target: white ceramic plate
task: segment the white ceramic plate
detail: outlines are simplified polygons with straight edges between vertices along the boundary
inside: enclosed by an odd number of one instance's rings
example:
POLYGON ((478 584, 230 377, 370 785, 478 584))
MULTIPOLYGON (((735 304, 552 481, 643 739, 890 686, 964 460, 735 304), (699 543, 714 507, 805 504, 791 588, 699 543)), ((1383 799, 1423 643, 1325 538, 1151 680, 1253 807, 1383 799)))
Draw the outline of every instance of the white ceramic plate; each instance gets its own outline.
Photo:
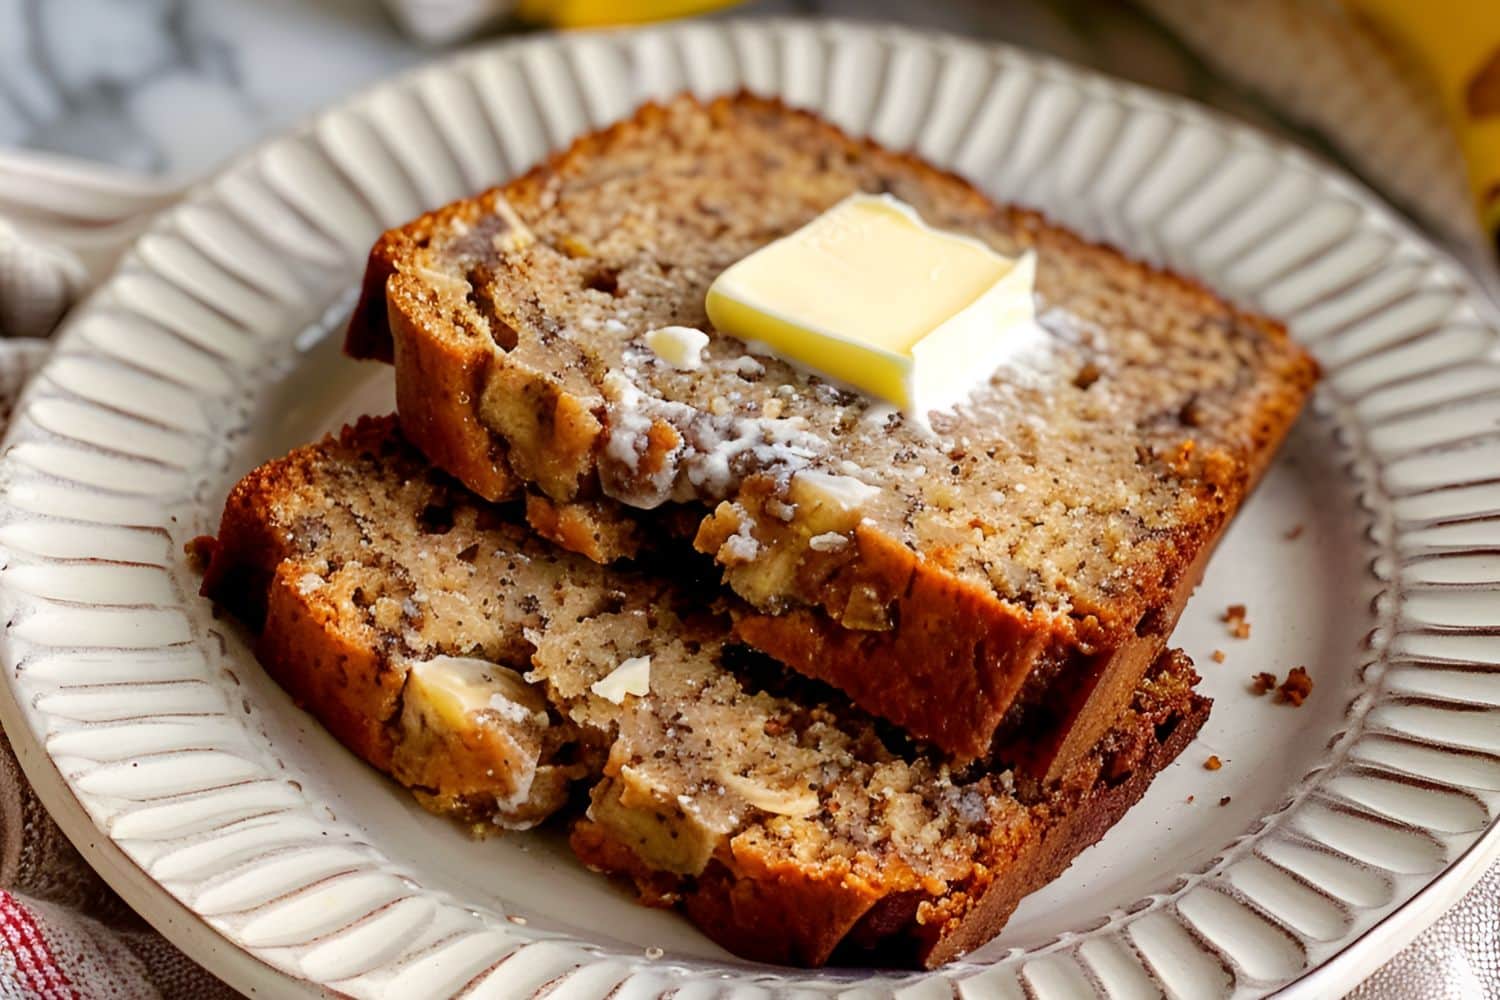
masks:
POLYGON ((1453 900, 1500 851, 1500 379, 1494 322, 1451 265, 1363 191, 1297 152, 1177 102, 1007 49, 863 25, 698 23, 609 35, 543 37, 477 52, 383 86, 251 155, 163 216, 74 320, 21 406, 0 472, 5 678, 0 714, 40 792, 85 853, 132 903, 192 954, 239 987, 376 996, 499 995, 768 997, 856 991, 859 996, 1245 996, 1278 990, 1323 997, 1353 984, 1453 900), (708 95, 747 84, 968 175, 998 197, 1034 204, 1073 227, 1185 272, 1286 320, 1327 366, 1327 379, 1275 468, 1234 526, 1174 640, 1194 654, 1218 705, 1202 736, 1114 831, 1055 883, 1026 902, 996 943, 935 973, 801 972, 748 965, 716 949, 674 914, 640 909, 543 835, 472 844, 341 750, 262 675, 239 633, 198 599, 182 545, 214 527, 224 491, 245 470, 358 412, 390 406, 389 372, 340 360, 335 342, 367 249, 381 229, 516 172, 576 134, 685 87, 708 95), (1318 686, 1297 710, 1247 692, 1249 674, 1307 664, 1318 686), (1217 616, 1228 603, 1248 604, 1253 637, 1232 640, 1217 616))

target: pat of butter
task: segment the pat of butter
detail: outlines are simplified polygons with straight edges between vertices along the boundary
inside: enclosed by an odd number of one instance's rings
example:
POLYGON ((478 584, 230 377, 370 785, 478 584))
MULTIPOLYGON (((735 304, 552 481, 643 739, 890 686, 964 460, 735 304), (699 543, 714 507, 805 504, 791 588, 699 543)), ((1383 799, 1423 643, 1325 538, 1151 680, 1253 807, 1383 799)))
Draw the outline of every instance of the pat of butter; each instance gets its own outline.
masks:
POLYGON ((708 291, 706 311, 718 331, 764 345, 774 355, 898 406, 924 425, 928 411, 950 409, 987 381, 1001 365, 1038 340, 1033 301, 1034 254, 1009 259, 974 239, 933 229, 910 206, 888 195, 853 194, 797 231, 744 258, 719 275, 708 291))
POLYGON ((673 325, 652 330, 645 335, 645 343, 660 358, 677 370, 696 370, 702 366, 702 352, 709 342, 709 337, 699 329, 673 325))

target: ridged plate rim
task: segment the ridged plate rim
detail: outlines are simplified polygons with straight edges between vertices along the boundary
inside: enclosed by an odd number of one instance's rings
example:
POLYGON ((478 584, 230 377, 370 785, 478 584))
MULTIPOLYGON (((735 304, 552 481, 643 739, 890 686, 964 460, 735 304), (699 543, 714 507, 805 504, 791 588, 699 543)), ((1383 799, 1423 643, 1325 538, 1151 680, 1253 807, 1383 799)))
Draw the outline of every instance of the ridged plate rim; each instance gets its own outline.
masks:
MULTIPOLYGON (((234 892, 212 876, 195 877, 190 848, 213 853, 233 835, 255 839, 257 816, 294 817, 316 824, 315 802, 297 801, 286 768, 206 707, 214 695, 192 663, 206 641, 170 550, 153 564, 139 535, 151 535, 152 512, 166 516, 227 461, 218 428, 246 418, 244 394, 295 363, 294 337, 337 305, 375 231, 494 177, 493 163, 514 169, 587 125, 598 125, 686 82, 701 93, 745 82, 895 145, 914 144, 941 165, 971 173, 982 187, 1033 202, 1130 252, 1211 276, 1238 298, 1291 308, 1293 333, 1308 338, 1331 370, 1320 405, 1347 432, 1340 457, 1362 482, 1371 525, 1372 572, 1386 583, 1365 663, 1368 700, 1353 709, 1360 730, 1336 741, 1327 764, 1254 834, 1225 849, 1226 860, 1106 924, 987 967, 961 962, 924 976, 868 978, 872 995, 1111 995, 1112 984, 1078 946, 1097 940, 1117 946, 1154 988, 1175 988, 1173 979, 1125 931, 1163 913, 1222 966, 1234 996, 1284 990, 1309 997, 1348 987, 1412 935, 1500 855, 1494 789, 1447 782, 1441 793, 1484 822, 1446 839, 1440 869, 1390 877, 1400 900, 1364 927, 1304 950, 1307 966, 1284 975, 1257 974, 1212 941, 1215 920, 1258 921, 1286 933, 1279 915, 1234 889, 1223 874, 1330 793, 1373 711, 1477 712, 1500 725, 1494 622, 1472 616, 1473 594, 1494 595, 1500 584, 1489 580, 1400 592, 1415 564, 1487 556, 1476 542, 1402 548, 1417 532, 1490 522, 1496 510, 1458 507, 1435 519, 1398 514, 1402 501, 1473 495, 1488 505, 1493 484, 1465 482, 1450 470, 1391 490, 1391 475, 1478 448, 1481 455, 1497 434, 1434 431, 1429 419, 1482 408, 1500 393, 1494 314, 1459 269, 1367 192, 1306 154, 1182 102, 1003 46, 856 22, 707 21, 605 34, 542 36, 470 51, 373 89, 248 154, 163 214, 61 334, 57 353, 25 394, 0 463, 0 599, 8 617, 0 714, 39 793, 84 853, 132 903, 195 957, 242 988, 395 995, 440 969, 468 971, 475 995, 519 989, 523 980, 555 996, 658 993, 682 984, 736 997, 856 985, 843 979, 654 966, 651 960, 538 941, 524 927, 469 910, 388 867, 377 852, 325 881, 288 883, 289 899, 208 914, 184 902, 211 888, 220 902, 234 892), (194 718, 223 745, 160 751, 199 754, 191 763, 224 784, 125 774, 102 756, 98 731, 140 736, 109 712, 150 674, 171 704, 148 722, 194 718), (375 916, 433 904, 409 947, 364 968, 352 952, 375 916), (1341 235, 1311 254, 1306 269, 1347 253, 1348 271, 1308 287, 1266 248, 1289 233, 1322 240, 1318 226, 1341 235), (369 899, 337 927, 309 922, 306 941, 277 938, 271 925, 309 917, 291 909, 297 900, 342 891, 369 899), (1433 675, 1465 669, 1469 688, 1393 696, 1383 676, 1397 654, 1428 664, 1433 675), (139 647, 108 667, 64 638, 114 628, 118 651, 155 630, 173 640, 139 647), (102 563, 74 550, 90 537, 133 556, 102 563), (99 691, 58 682, 59 663, 93 670, 99 691), (1240 191, 1216 192, 1236 170, 1262 169, 1240 191), (444 130, 480 114, 490 135, 444 130), (1027 972, 1033 962, 1061 962, 1063 980, 1027 972), (121 344, 150 344, 149 358, 119 356, 121 344), (169 892, 146 868, 180 872, 169 892), (260 268, 251 280, 235 254, 250 253, 260 268), (129 675, 132 656, 160 659, 129 675), (122 599, 166 585, 165 597, 122 599), (1421 402, 1378 402, 1393 391, 1421 402), (1360 407, 1375 407, 1366 425, 1354 418, 1360 407), (1439 358, 1441 369, 1421 376, 1422 365, 1439 358)), ((1344 801, 1333 812, 1359 829, 1386 823, 1377 807, 1344 801)), ((1389 782, 1399 771, 1366 761, 1355 778, 1389 782)), ((1498 747, 1424 751, 1497 759, 1498 747)), ((275 852, 250 856, 249 875, 275 852)))

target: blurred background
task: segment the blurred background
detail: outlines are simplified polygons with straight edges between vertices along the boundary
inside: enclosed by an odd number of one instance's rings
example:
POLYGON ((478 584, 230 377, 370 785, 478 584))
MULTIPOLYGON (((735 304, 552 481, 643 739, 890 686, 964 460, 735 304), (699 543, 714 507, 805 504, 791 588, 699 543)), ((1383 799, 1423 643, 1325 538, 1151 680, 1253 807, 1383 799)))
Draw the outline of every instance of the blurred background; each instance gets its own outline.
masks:
MULTIPOLYGON (((890 21, 1012 43, 1195 99, 1299 142, 1361 176, 1475 266, 1488 260, 1487 229, 1473 193, 1497 178, 1467 175, 1462 152, 1473 130, 1455 129, 1444 78, 1484 68, 1465 41, 1422 26, 1442 22, 1445 6, 1500 28, 1500 4, 1467 0, 1036 0, 763 0, 739 4, 694 0, 0 0, 0 146, 61 155, 176 184, 197 178, 263 135, 288 126, 359 87, 456 46, 549 27, 631 21, 687 11, 752 17, 817 15, 890 21), (1419 38, 1409 37, 1406 12, 1415 12, 1419 38)), ((1490 66, 1492 95, 1500 106, 1500 65, 1490 66)), ((1500 134, 1500 109, 1488 129, 1500 134)))

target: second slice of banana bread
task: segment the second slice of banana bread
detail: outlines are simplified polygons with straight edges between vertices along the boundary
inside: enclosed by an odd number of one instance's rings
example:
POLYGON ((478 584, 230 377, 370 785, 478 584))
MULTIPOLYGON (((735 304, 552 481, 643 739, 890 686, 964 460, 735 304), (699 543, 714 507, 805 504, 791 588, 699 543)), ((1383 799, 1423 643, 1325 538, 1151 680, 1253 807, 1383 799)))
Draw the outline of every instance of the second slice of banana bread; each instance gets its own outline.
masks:
POLYGON ((1103 738, 1058 780, 1042 784, 987 765, 959 771, 913 751, 837 695, 736 646, 716 602, 684 579, 601 566, 538 541, 521 523, 521 508, 483 502, 428 465, 387 419, 370 420, 253 471, 232 491, 210 557, 203 589, 257 627, 257 652, 270 673, 349 747, 414 791, 425 806, 482 830, 530 826, 559 811, 573 821, 572 844, 588 865, 631 879, 645 901, 681 907, 711 937, 742 956, 769 961, 818 966, 834 956, 889 965, 935 965, 982 944, 998 931, 1022 896, 1053 878, 1113 824, 1192 737, 1208 711, 1182 654, 1164 654, 1103 738))

